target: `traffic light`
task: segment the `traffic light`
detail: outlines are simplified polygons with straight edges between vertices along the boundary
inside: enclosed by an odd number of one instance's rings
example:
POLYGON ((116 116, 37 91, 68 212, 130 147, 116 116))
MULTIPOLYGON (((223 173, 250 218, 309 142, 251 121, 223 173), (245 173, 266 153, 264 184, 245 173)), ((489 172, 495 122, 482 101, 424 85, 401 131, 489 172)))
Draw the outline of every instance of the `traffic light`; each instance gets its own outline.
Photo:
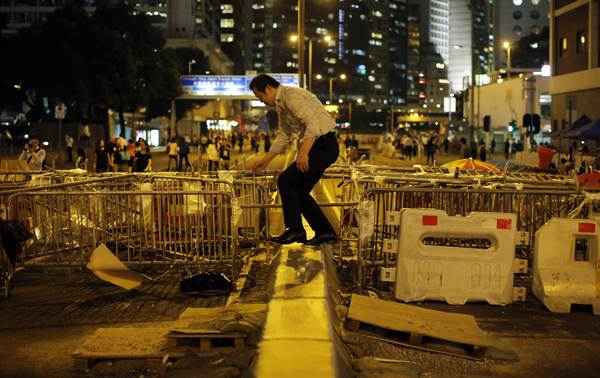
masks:
POLYGON ((491 127, 491 116, 489 115, 485 115, 483 119, 483 127, 485 132, 489 132, 491 127))
POLYGON ((540 124, 541 120, 539 114, 533 114, 531 119, 532 129, 533 134, 537 134, 540 132, 541 128, 540 124))

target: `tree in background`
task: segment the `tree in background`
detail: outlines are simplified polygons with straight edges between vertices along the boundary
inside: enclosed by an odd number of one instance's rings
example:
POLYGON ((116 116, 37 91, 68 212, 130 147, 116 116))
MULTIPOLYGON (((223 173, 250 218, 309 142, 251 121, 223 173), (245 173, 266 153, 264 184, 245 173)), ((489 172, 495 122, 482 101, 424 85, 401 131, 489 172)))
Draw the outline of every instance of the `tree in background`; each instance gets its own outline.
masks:
POLYGON ((163 49, 165 42, 160 31, 152 26, 148 17, 142 14, 134 14, 130 7, 122 4, 114 6, 100 5, 91 16, 75 1, 53 13, 45 23, 35 25, 20 32, 16 38, 2 41, 6 67, 0 86, 3 93, 11 90, 15 83, 20 83, 22 96, 27 93, 34 103, 28 116, 31 121, 39 121, 53 118, 54 103, 61 101, 69 107, 67 117, 74 122, 88 119, 105 124, 108 108, 118 110, 121 126, 125 123, 123 113, 145 108, 147 118, 167 114, 171 102, 178 94, 180 73, 187 73, 189 59, 197 60, 193 70, 206 70, 206 59, 199 50, 163 49))

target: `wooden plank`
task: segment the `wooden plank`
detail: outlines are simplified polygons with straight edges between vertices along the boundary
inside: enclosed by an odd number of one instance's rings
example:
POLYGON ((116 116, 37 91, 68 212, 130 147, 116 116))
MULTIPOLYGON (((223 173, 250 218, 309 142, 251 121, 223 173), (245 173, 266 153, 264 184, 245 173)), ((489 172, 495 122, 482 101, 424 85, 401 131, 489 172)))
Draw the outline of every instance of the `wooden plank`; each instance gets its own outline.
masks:
POLYGON ((473 316, 431 310, 395 302, 381 300, 353 294, 348 314, 349 319, 391 330, 432 337, 458 343, 482 346, 490 346, 494 344, 492 338, 479 328, 473 316))
POLYGON ((113 328, 101 328, 97 330, 90 336, 89 336, 73 355, 74 358, 119 358, 120 355, 123 358, 154 358, 163 356, 165 354, 168 329, 164 328, 128 327, 118 327, 113 328))
POLYGON ((203 334, 196 333, 192 334, 180 334, 174 333, 176 334, 169 334, 169 338, 182 338, 205 339, 229 339, 244 338, 247 336, 239 333, 227 334, 229 333, 221 334, 222 333, 215 334, 211 334, 207 333, 203 334))
POLYGON ((177 334, 186 335, 221 335, 221 331, 214 329, 189 328, 174 328, 169 331, 171 337, 172 336, 176 336, 177 334))

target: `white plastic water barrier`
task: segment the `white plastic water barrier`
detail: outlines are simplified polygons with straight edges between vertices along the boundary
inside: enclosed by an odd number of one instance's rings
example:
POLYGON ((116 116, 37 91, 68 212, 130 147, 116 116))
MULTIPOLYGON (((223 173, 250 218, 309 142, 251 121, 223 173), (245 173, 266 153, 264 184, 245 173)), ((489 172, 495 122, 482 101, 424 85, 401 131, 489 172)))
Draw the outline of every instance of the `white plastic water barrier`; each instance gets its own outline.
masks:
POLYGON ((574 219, 552 218, 536 232, 535 240, 535 250, 533 268, 533 292, 546 306, 551 312, 566 313, 570 312, 572 304, 592 305, 594 314, 600 315, 600 257, 598 251, 599 228, 600 224, 594 220, 582 219, 574 219))
MULTIPOLYGON (((516 215, 508 213, 491 213, 475 212, 465 216, 448 216, 444 211, 429 209, 404 209, 401 213, 401 222, 396 275, 396 298, 403 301, 444 300, 451 304, 464 304, 468 301, 485 301, 491 304, 504 305, 512 302, 514 298, 513 275, 515 263, 516 225, 516 215)), ((523 294, 522 290, 515 291, 523 294)))

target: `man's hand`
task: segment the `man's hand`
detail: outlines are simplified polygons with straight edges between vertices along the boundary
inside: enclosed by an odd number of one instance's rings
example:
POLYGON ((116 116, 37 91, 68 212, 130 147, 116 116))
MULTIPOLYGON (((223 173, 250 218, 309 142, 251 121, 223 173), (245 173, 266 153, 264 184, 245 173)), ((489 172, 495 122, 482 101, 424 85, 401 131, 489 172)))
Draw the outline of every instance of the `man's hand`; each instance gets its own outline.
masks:
POLYGON ((301 172, 307 172, 309 169, 309 158, 307 153, 299 153, 296 160, 296 164, 298 168, 301 172))
POLYGON ((297 153, 296 164, 298 168, 301 172, 307 172, 309 169, 309 153, 316 138, 305 137, 302 142, 297 153))

